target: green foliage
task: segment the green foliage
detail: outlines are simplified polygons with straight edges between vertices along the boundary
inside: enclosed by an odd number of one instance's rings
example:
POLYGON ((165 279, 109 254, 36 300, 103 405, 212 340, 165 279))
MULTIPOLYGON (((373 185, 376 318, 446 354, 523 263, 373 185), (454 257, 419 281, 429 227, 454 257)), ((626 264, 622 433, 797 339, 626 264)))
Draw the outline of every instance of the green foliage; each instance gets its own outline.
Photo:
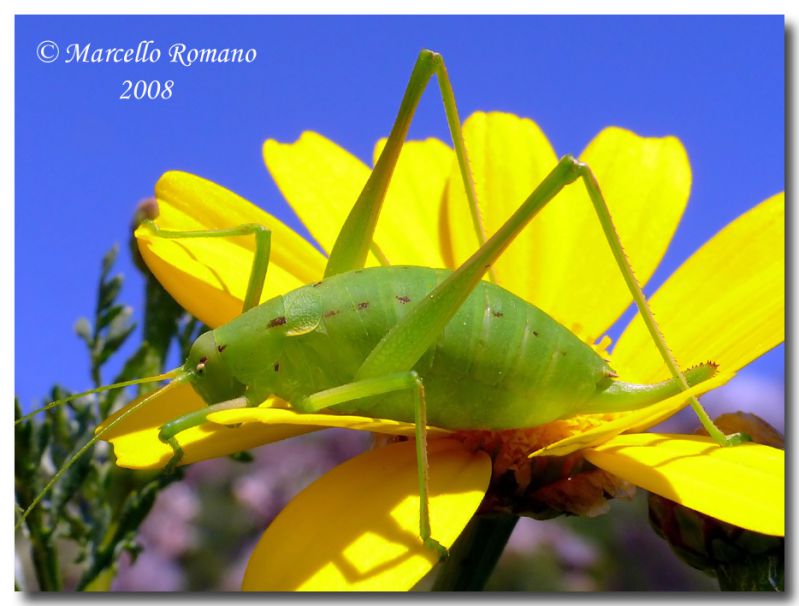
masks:
MULTIPOLYGON (((29 578, 17 579, 17 587, 29 590, 102 590, 110 588, 120 556, 127 551, 134 559, 140 550, 136 540, 137 530, 154 504, 158 492, 182 474, 168 475, 130 471, 116 467, 105 443, 97 443, 77 460, 28 516, 17 535, 17 553, 23 563, 28 562, 35 584, 29 578)), ((29 506, 51 478, 93 435, 95 427, 112 412, 126 403, 130 397, 121 388, 77 400, 15 425, 15 489, 18 515, 29 506)), ((125 361, 113 383, 163 373, 168 352, 175 343, 180 356, 184 356, 201 327, 195 319, 189 317, 151 276, 147 275, 145 312, 142 329, 143 340, 125 361)), ((93 320, 80 318, 74 329, 87 346, 90 371, 95 387, 102 386, 102 369, 130 342, 137 325, 131 321, 132 309, 118 302, 124 277, 111 274, 119 250, 115 247, 103 257, 93 320)), ((47 402, 68 396, 70 392, 56 385, 46 398, 47 402)), ((137 389, 140 395, 157 388, 157 384, 143 384, 137 389)), ((16 402, 16 418, 22 417, 22 411, 16 402)))

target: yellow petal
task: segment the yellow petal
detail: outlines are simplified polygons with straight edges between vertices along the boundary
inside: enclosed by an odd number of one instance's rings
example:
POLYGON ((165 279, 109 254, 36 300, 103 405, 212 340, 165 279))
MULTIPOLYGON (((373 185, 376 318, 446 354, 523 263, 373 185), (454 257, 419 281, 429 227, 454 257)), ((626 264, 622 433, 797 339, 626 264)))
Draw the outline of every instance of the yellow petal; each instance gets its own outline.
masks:
MULTIPOLYGON (((171 447, 158 439, 159 428, 165 423, 193 411, 207 406, 188 383, 183 383, 157 392, 149 402, 106 431, 109 424, 141 401, 143 397, 137 399, 108 418, 97 428, 97 432, 103 432, 102 438, 112 444, 117 460, 117 466, 136 469, 161 469, 168 463, 174 453, 171 447)), ((268 425, 254 424, 234 428, 208 423, 178 433, 177 439, 184 452, 183 464, 219 457, 320 429, 318 426, 306 426, 295 424, 268 425)), ((285 404, 271 400, 265 406, 280 406, 285 404)))
MULTIPOLYGON (((348 152, 331 141, 313 132, 305 132, 295 143, 283 144, 270 139, 264 143, 263 152, 266 165, 284 196, 323 249, 330 252, 344 222, 370 174, 370 168, 348 152)), ((443 262, 437 240, 437 230, 441 197, 452 160, 452 151, 441 141, 430 139, 405 143, 396 166, 376 230, 374 240, 391 263, 443 267, 443 262)), ((386 141, 382 140, 375 146, 375 162, 386 141)), ((378 265, 376 258, 370 254, 366 265, 378 265)))
POLYGON ((733 373, 720 373, 710 379, 699 384, 680 394, 671 397, 656 404, 632 412, 620 414, 611 421, 595 423, 586 423, 594 426, 589 429, 557 441, 531 454, 530 456, 564 456, 582 449, 598 445, 624 432, 641 431, 654 426, 675 414, 687 405, 686 395, 693 395, 697 396, 724 384, 734 377, 733 373))
POLYGON ((618 437, 585 453, 585 458, 595 465, 661 496, 731 524, 768 535, 784 536, 784 451, 760 444, 748 443, 733 447, 720 447, 708 437, 652 434, 632 434, 618 437))
MULTIPOLYGON (((724 370, 734 372, 784 340, 784 255, 784 193, 767 200, 726 226, 683 264, 652 297, 651 304, 669 346, 682 366, 686 367, 711 359, 724 370)), ((668 373, 639 317, 621 335, 613 354, 613 366, 625 380, 652 381, 664 378, 668 373)))
MULTIPOLYGON (((163 175, 156 185, 156 196, 159 207, 158 225, 165 230, 201 230, 231 227, 249 223, 259 223, 272 230, 271 256, 262 301, 317 279, 323 274, 325 259, 313 247, 281 222, 225 188, 191 174, 173 171, 163 175)), ((136 232, 140 250, 145 261, 160 282, 181 305, 209 326, 216 327, 240 314, 256 244, 252 236, 232 238, 203 238, 170 240, 154 237, 148 228, 140 227, 136 232)))
POLYGON ((269 171, 283 195, 311 234, 326 252, 330 252, 342 225, 370 174, 370 169, 357 158, 330 140, 314 132, 304 132, 295 143, 285 144, 269 139, 263 145, 263 157, 269 171))
MULTIPOLYGON (((596 340, 632 301, 581 181, 567 188, 545 207, 514 241, 493 268, 500 284, 543 309, 588 340, 596 340)), ((690 187, 690 168, 684 148, 676 138, 644 138, 617 127, 603 130, 580 156, 597 175, 618 232, 640 280, 645 283, 659 263, 684 209, 690 187)), ((556 154, 542 132, 532 121, 507 114, 473 114, 463 126, 487 237, 494 233, 542 181, 556 163, 556 154)), ((452 262, 459 264, 478 247, 458 172, 454 169, 448 184, 446 206, 451 227, 444 229, 443 240, 451 243, 452 262)))
MULTIPOLYGON (((367 452, 337 467, 298 495, 272 523, 263 535, 250 559, 242 587, 251 591, 403 591, 409 589, 435 565, 438 556, 422 545, 419 535, 419 503, 416 458, 413 442, 401 442, 367 452)), ((491 462, 487 454, 467 452, 460 443, 450 440, 434 440, 429 443, 430 477, 430 517, 433 537, 448 548, 455 541, 481 502, 490 478, 491 462)))
MULTIPOLYGON (((441 203, 450 168, 454 160, 454 152, 441 141, 431 138, 423 141, 409 141, 404 144, 391 181, 375 234, 375 241, 392 265, 415 265, 440 268, 445 266, 438 240, 438 228, 441 203)), ((375 146, 374 155, 375 164, 385 144, 385 138, 375 146)))
MULTIPOLYGON (((304 414, 287 408, 256 407, 252 408, 235 409, 216 412, 207 417, 210 422, 226 425, 235 425, 243 423, 278 425, 296 425, 345 428, 349 429, 395 435, 414 436, 415 432, 415 424, 391 420, 351 415, 317 414, 304 414)), ((428 427, 428 437, 445 436, 451 433, 447 430, 434 427, 428 427)))

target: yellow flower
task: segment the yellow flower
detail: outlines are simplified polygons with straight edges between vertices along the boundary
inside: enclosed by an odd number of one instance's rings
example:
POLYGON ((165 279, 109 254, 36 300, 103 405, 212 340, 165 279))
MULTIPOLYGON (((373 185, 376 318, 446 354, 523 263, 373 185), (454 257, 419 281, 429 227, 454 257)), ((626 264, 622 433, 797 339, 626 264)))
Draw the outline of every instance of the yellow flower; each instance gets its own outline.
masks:
MULTIPOLYGON (((724 450, 705 438, 641 433, 685 406, 683 394, 636 412, 583 416, 517 432, 448 432, 434 428, 430 430, 431 520, 434 537, 450 547, 483 500, 493 468, 523 473, 529 454, 559 456, 575 453, 616 476, 720 519, 771 535, 784 533, 782 451, 752 443, 724 450), (486 434, 499 453, 485 454, 486 434)), ((436 562, 418 539, 418 501, 415 457, 411 442, 401 440, 364 453, 333 470, 296 497, 269 527, 256 548, 244 579, 244 589, 403 590, 412 587, 436 562)), ((729 380, 736 371, 784 340, 784 195, 769 198, 722 230, 677 270, 652 298, 652 307, 682 368, 709 360, 719 364, 720 374, 690 390, 698 395, 729 380)), ((494 267, 498 283, 540 307, 589 343, 596 342, 632 302, 580 184, 568 187, 527 227, 494 267)), ((602 131, 580 156, 596 173, 637 276, 644 284, 655 271, 679 222, 689 195, 691 175, 686 153, 677 138, 643 138, 617 127, 602 131)), ((451 148, 436 139, 405 144, 374 239, 380 254, 391 263, 454 268, 478 247, 451 148)), ((219 186, 186 173, 166 173, 155 187, 163 229, 208 229, 258 222, 273 230, 273 244, 263 301, 321 277, 326 258, 280 221, 219 186)), ((154 274, 184 307, 213 328, 240 313, 254 247, 251 239, 160 240, 141 228, 137 233, 141 254, 154 274)), ((264 160, 282 192, 324 252, 328 251, 370 171, 366 165, 321 135, 306 132, 294 144, 264 143, 264 160)), ((477 113, 463 124, 486 234, 492 234, 556 163, 556 156, 545 136, 532 121, 501 113, 477 113)), ((285 402, 270 400, 260 407, 213 413, 206 424, 178 434, 187 462, 210 458, 330 426, 412 436, 413 425, 364 417, 294 413, 285 402)), ((121 467, 157 468, 167 464, 173 450, 156 439, 159 425, 204 404, 188 386, 180 385, 115 427, 104 437, 113 443, 121 467)), ((669 376, 638 317, 624 332, 612 352, 612 365, 626 381, 652 382, 669 376)))

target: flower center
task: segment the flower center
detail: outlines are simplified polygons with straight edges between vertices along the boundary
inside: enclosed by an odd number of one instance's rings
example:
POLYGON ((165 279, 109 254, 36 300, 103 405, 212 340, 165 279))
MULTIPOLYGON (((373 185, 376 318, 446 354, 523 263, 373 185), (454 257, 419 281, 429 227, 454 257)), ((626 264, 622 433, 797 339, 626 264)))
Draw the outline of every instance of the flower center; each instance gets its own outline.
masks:
POLYGON ((492 458, 493 468, 489 489, 479 511, 483 513, 505 513, 543 519, 547 519, 562 514, 595 516, 607 511, 609 499, 616 497, 629 498, 634 494, 634 486, 588 463, 579 451, 562 457, 548 456, 528 457, 530 453, 569 435, 587 430, 606 420, 609 415, 587 415, 558 421, 534 428, 493 431, 463 431, 455 433, 452 437, 461 441, 467 448, 486 452, 492 458))

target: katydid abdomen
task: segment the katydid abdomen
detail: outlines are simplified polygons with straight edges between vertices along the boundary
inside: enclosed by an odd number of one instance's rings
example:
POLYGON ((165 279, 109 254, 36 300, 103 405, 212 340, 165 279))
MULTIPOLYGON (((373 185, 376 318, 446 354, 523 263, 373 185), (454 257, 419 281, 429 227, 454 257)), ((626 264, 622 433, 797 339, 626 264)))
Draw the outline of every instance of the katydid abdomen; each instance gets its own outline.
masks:
MULTIPOLYGON (((544 312, 499 286, 481 281, 414 368, 424 383, 429 424, 450 429, 496 429, 530 427, 583 412, 633 409, 678 391, 676 383, 669 382, 646 388, 614 381, 615 373, 594 350, 544 312)), ((251 402, 274 393, 302 411, 305 396, 351 382, 364 360, 388 331, 452 272, 419 267, 379 267, 343 273, 260 304, 212 333, 219 358, 213 366, 222 366, 236 381, 247 388, 251 402)), ((413 396, 405 390, 337 404, 335 412, 365 415, 414 422, 413 396)), ((705 369, 701 377, 689 376, 690 382, 710 376, 712 369, 705 369)))

